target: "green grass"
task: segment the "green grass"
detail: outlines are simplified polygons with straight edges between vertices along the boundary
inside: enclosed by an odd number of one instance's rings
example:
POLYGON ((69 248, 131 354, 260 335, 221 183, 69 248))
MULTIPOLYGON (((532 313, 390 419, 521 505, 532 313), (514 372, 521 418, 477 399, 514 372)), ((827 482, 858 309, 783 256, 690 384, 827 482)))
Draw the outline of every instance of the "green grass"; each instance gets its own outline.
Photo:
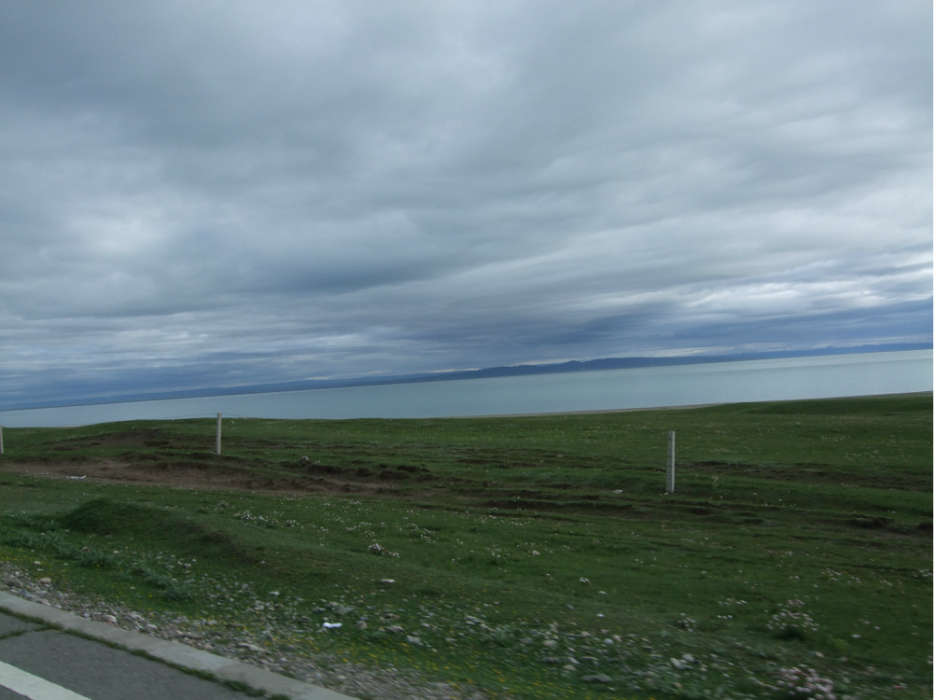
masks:
POLYGON ((213 455, 214 421, 142 421, 63 429, 6 429, 0 479, 0 556, 41 574, 137 608, 223 621, 231 629, 268 629, 279 618, 289 636, 267 636, 265 644, 376 665, 415 668, 430 677, 479 686, 495 698, 783 697, 759 684, 775 685, 781 668, 806 667, 835 682, 838 697, 931 697, 931 598, 932 398, 928 395, 737 405, 688 410, 484 419, 309 421, 225 420, 223 457, 213 455), (666 436, 677 430, 678 492, 663 494, 666 436), (56 476, 92 474, 86 481, 35 476, 45 470, 56 476), (614 679, 607 685, 582 680, 598 672, 614 679), (139 483, 154 474, 176 488, 139 483), (325 619, 345 622, 341 630, 321 631, 325 619), (379 630, 394 623, 405 628, 402 635, 379 630), (368 630, 353 628, 360 615, 368 617, 368 630), (96 474, 124 483, 92 482, 96 474), (337 604, 354 609, 338 619, 337 604), (698 661, 676 666, 685 653, 698 661))

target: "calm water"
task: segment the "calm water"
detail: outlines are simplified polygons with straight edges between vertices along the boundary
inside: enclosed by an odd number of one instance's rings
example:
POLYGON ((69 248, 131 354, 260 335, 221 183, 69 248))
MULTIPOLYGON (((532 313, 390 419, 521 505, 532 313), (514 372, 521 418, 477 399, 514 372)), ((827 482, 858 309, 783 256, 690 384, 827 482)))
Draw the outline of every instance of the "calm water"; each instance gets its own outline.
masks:
POLYGON ((815 398, 933 391, 932 350, 912 351, 718 363, 527 376, 268 393, 77 406, 0 412, 0 425, 10 427, 77 425, 124 420, 205 417, 221 413, 234 417, 297 418, 434 417, 585 411, 739 402, 815 398))

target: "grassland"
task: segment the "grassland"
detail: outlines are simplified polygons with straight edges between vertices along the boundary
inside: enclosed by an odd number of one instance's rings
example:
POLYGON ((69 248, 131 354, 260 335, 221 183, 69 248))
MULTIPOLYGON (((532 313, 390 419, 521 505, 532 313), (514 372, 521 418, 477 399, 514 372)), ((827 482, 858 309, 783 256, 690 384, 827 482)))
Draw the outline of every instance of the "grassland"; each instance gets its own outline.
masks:
POLYGON ((698 409, 485 419, 306 421, 239 420, 224 422, 224 455, 214 455, 214 421, 127 422, 67 429, 7 429, 0 469, 0 556, 30 574, 143 611, 212 622, 214 649, 235 654, 238 640, 251 639, 272 657, 288 653, 373 667, 405 668, 493 698, 808 697, 788 693, 781 681, 811 675, 816 698, 823 680, 832 682, 835 698, 931 697, 932 396, 924 395, 723 406, 698 409), (667 430, 678 432, 677 493, 663 494, 667 430))

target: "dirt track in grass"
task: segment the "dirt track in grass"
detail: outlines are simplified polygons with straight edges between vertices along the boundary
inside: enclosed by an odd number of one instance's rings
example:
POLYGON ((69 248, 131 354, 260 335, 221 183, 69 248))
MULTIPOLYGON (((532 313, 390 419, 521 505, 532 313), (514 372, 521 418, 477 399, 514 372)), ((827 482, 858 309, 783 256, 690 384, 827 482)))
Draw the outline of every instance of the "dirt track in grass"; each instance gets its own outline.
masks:
POLYGON ((91 482, 161 486, 177 488, 239 490, 267 492, 323 494, 336 493, 387 493, 392 491, 381 484, 369 484, 351 480, 318 476, 265 476, 252 473, 250 469, 223 462, 203 463, 192 461, 180 461, 136 462, 106 459, 102 460, 79 459, 58 461, 50 460, 22 462, 4 462, 0 468, 0 473, 13 473, 57 479, 86 479, 91 482))

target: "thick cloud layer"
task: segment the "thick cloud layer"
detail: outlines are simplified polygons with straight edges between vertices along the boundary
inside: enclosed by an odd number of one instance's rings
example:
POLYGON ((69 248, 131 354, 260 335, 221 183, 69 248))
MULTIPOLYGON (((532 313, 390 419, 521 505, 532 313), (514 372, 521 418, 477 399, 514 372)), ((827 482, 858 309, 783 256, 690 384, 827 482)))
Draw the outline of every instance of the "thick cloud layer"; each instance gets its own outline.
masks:
POLYGON ((595 357, 931 342, 932 86, 930 4, 917 1, 615 2, 187 2, 5 3, 0 12, 0 390, 8 406, 41 396, 71 400, 116 393, 285 381, 313 377, 403 373, 595 357))

